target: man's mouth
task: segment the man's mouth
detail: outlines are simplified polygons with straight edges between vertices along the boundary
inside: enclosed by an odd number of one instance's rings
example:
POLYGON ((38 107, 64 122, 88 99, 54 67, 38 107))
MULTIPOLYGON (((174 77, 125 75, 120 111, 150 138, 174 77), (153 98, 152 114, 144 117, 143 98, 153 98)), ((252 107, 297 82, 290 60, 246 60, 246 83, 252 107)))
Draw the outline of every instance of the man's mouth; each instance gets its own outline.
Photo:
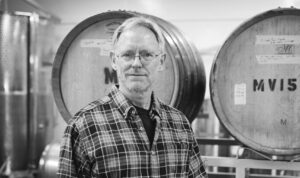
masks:
POLYGON ((134 73, 132 74, 125 74, 128 76, 138 76, 136 77, 141 76, 148 76, 145 74, 140 74, 134 73))

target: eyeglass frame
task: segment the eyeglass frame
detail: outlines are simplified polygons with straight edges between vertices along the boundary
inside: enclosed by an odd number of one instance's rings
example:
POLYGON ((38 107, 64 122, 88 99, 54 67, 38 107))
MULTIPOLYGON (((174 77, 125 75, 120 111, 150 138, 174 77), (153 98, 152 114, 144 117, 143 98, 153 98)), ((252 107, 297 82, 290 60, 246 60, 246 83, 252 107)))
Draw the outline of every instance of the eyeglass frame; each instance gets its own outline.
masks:
MULTIPOLYGON (((142 56, 140 52, 139 51, 137 56, 136 53, 134 54, 136 55, 132 55, 128 60, 124 59, 124 57, 120 56, 123 54, 116 54, 114 51, 114 53, 116 57, 128 62, 130 61, 134 61, 135 58, 138 57, 141 62, 145 62, 148 63, 154 61, 154 59, 156 59, 158 56, 163 55, 165 54, 162 52, 161 52, 157 54, 156 54, 153 52, 145 52, 145 54, 149 53, 154 55, 153 58, 153 59, 149 60, 148 60, 144 57, 142 56)), ((124 55, 126 53, 125 51, 124 55)))

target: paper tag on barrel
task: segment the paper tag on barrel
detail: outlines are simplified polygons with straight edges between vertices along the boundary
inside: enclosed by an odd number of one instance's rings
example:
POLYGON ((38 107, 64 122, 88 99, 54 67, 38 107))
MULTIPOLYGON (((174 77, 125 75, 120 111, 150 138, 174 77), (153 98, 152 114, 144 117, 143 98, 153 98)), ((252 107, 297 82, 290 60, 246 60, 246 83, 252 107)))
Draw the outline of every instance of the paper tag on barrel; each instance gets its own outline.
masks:
POLYGON ((256 41, 255 50, 257 62, 260 64, 300 64, 300 36, 298 35, 257 35, 256 37, 256 41))

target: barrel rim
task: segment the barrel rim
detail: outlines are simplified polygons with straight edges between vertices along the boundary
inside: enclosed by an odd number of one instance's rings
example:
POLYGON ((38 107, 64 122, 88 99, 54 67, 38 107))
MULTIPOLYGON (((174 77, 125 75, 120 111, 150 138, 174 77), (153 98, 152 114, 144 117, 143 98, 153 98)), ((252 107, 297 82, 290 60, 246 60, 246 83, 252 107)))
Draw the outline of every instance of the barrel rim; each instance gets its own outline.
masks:
MULTIPOLYGON (((188 103, 180 103, 180 104, 179 108, 183 107, 188 118, 188 119, 192 119, 196 117, 201 106, 204 99, 206 86, 206 79, 204 67, 203 63, 199 60, 201 59, 200 54, 197 50, 193 43, 189 42, 179 30, 172 26, 172 24, 166 24, 169 26, 167 27, 172 27, 170 31, 173 35, 172 35, 180 46, 186 53, 186 54, 182 55, 187 57, 183 58, 180 58, 184 61, 183 63, 186 71, 188 71, 188 75, 190 79, 186 82, 185 86, 189 86, 190 84, 190 89, 184 88, 187 89, 188 93, 186 92, 181 101, 184 100, 188 103), (190 64, 186 64, 187 61, 190 64), (199 92, 199 90, 204 92, 199 92), (202 102, 197 102, 198 100, 202 102), (186 40, 181 40, 181 39, 185 39, 186 40)), ((166 22, 163 21, 163 23, 167 23, 166 22)))
POLYGON ((219 67, 219 62, 223 57, 219 55, 224 51, 226 51, 234 40, 243 32, 251 26, 261 21, 278 16, 287 15, 291 15, 300 16, 300 10, 295 8, 279 8, 275 9, 272 9, 268 11, 263 12, 249 19, 244 22, 233 31, 227 38, 216 54, 211 68, 210 75, 209 85, 210 89, 211 102, 217 117, 221 124, 235 139, 244 144, 252 148, 257 150, 268 154, 281 155, 294 155, 300 153, 300 148, 285 149, 283 148, 273 148, 269 146, 262 145, 251 140, 243 135, 240 134, 240 132, 235 132, 235 127, 233 127, 231 123, 225 122, 222 121, 228 120, 224 113, 223 108, 220 102, 217 90, 215 83, 217 79, 217 74, 216 76, 218 65, 219 67))
MULTIPOLYGON (((178 49, 184 49, 182 50, 178 50, 181 52, 180 55, 181 57, 177 59, 177 62, 180 63, 180 68, 184 73, 185 74, 180 76, 186 76, 190 77, 189 73, 193 73, 194 72, 192 69, 193 65, 190 64, 192 58, 190 58, 190 54, 187 52, 185 47, 178 38, 178 34, 176 35, 174 35, 173 29, 171 30, 165 30, 165 28, 169 27, 170 29, 170 26, 162 26, 163 30, 167 32, 170 37, 173 37, 172 40, 178 49)), ((180 100, 181 102, 175 107, 181 108, 183 105, 182 111, 185 113, 190 113, 183 110, 184 106, 186 106, 188 105, 188 101, 190 101, 191 97, 186 91, 191 91, 191 88, 194 88, 191 86, 191 82, 190 80, 186 80, 183 78, 182 77, 183 82, 184 82, 182 86, 182 90, 180 90, 182 95, 180 96, 180 100)), ((165 25, 167 24, 163 21, 160 22, 164 23, 165 25)))

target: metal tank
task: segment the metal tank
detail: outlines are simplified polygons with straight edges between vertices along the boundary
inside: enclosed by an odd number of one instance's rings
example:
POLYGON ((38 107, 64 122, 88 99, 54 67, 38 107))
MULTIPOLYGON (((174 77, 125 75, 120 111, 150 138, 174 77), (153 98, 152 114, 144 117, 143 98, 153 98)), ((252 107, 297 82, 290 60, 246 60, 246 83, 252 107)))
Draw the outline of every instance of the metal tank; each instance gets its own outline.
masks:
POLYGON ((51 73, 53 57, 53 35, 53 24, 46 19, 44 19, 33 13, 7 12, 0 12, 0 177, 4 175, 12 175, 18 172, 18 176, 22 172, 28 172, 37 168, 38 162, 45 147, 52 139, 55 114, 54 103, 51 91, 51 73))
POLYGON ((7 169, 15 170, 22 169, 26 167, 28 157, 28 121, 28 91, 28 55, 29 57, 28 48, 28 17, 13 16, 4 12, 3 14, 0 14, 0 71, 0 162, 3 168, 5 164, 7 169))

